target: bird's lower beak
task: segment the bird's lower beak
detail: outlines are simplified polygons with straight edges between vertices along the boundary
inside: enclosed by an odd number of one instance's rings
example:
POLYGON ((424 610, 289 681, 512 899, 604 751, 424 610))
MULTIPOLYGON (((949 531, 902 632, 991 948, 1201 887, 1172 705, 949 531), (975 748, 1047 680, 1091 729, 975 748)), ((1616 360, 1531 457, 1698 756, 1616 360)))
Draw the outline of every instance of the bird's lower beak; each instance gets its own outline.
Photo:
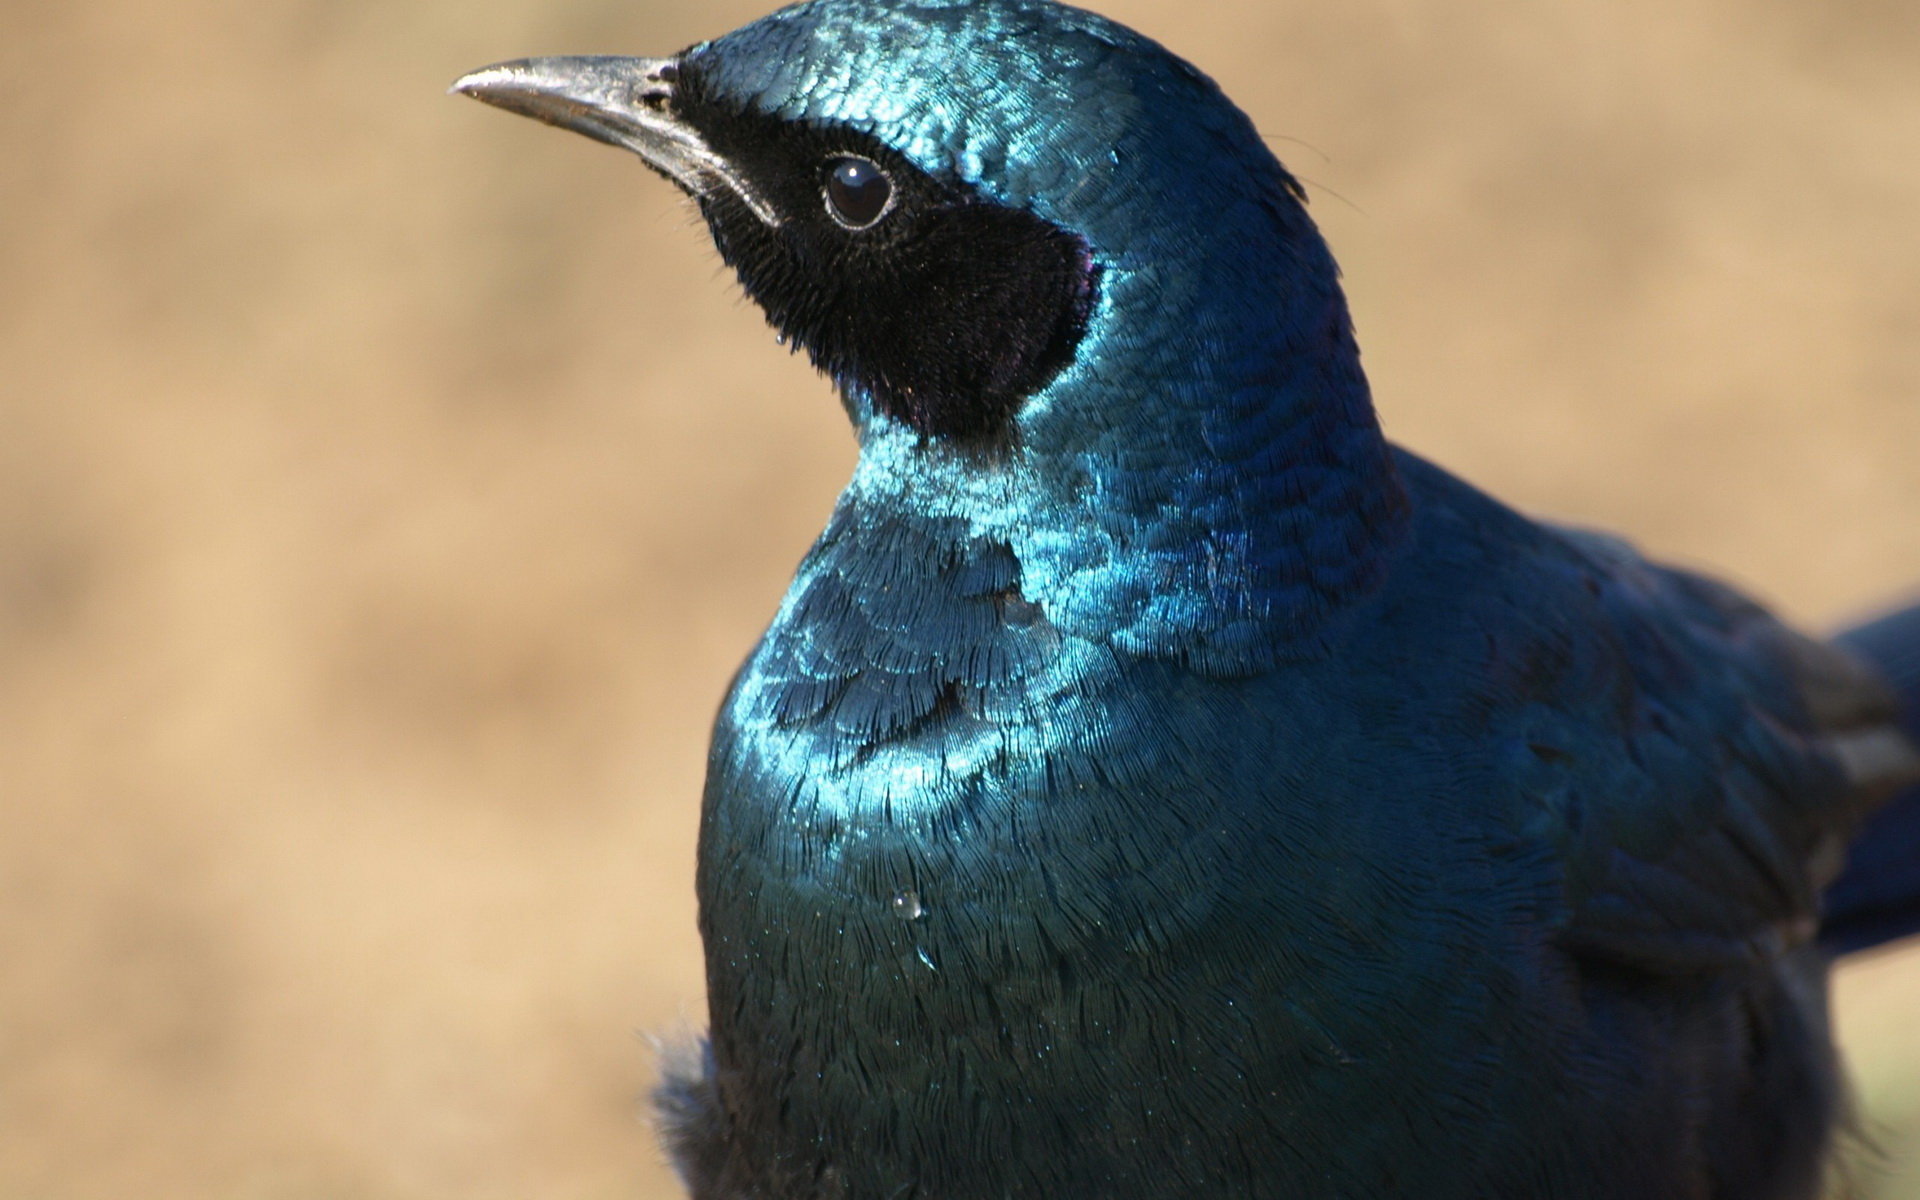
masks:
POLYGON ((714 152, 697 130, 676 115, 673 103, 679 61, 608 56, 524 58, 483 68, 459 78, 449 90, 632 151, 697 198, 723 186, 733 191, 769 226, 778 226, 778 217, 725 160, 714 152))

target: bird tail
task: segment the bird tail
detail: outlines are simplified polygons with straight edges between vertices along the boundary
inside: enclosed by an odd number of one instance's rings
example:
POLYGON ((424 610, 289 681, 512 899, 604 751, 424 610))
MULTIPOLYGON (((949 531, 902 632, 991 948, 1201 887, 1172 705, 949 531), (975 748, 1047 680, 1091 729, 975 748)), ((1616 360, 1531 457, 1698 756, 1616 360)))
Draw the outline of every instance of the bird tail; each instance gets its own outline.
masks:
MULTIPOLYGON (((1846 869, 1825 893, 1820 940, 1835 955, 1863 950, 1920 932, 1920 785, 1899 793, 1860 827, 1851 848, 1846 869)), ((1920 743, 1920 605, 1840 634, 1836 640, 1877 667, 1904 700, 1903 725, 1909 737, 1920 743)))

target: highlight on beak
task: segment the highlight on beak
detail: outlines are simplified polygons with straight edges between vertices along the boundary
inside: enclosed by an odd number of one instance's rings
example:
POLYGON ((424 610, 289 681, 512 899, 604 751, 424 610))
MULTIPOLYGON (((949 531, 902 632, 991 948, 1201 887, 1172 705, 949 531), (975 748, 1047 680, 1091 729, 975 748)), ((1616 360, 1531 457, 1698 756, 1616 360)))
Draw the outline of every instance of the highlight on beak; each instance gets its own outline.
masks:
POLYGON ((631 151, 697 198, 722 185, 735 193, 765 225, 779 227, 778 215, 725 160, 715 153, 696 130, 676 116, 672 103, 678 68, 677 59, 647 59, 610 56, 572 56, 519 59, 479 69, 456 80, 449 90, 631 151))

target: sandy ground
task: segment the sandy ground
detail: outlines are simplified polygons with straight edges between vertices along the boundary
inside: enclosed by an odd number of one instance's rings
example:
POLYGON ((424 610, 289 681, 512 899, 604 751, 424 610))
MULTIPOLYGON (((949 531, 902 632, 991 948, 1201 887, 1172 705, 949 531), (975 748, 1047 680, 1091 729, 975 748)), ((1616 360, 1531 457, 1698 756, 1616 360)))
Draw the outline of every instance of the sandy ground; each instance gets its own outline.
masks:
MULTIPOLYGON (((775 346, 669 188, 617 153, 441 94, 461 70, 529 52, 667 52, 758 15, 760 0, 69 0, 15 0, 0 12, 0 809, 0 1196, 8 1200, 586 1200, 674 1195, 635 1100, 652 1074, 647 1034, 692 1029, 704 1010, 690 887, 695 810, 709 714, 849 470, 851 441, 825 385, 775 346)), ((1920 16, 1910 0, 1616 0, 1584 5, 1491 0, 1119 0, 1102 6, 1198 61, 1249 109, 1301 175, 1345 265, 1380 404, 1392 434, 1531 510, 1624 530, 1659 553, 1724 572, 1800 620, 1830 625, 1920 586, 1920 16)), ((1920 948, 1844 969, 1839 1025, 1891 1165, 1867 1175, 1880 1196, 1919 1196, 1920 1054, 1920 948)))

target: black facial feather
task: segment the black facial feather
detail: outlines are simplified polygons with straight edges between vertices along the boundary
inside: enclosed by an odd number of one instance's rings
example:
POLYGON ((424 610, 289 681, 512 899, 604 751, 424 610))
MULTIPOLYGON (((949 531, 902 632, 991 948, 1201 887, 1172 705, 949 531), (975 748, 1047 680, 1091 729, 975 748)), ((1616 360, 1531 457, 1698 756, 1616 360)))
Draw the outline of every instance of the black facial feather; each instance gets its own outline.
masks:
POLYGON ((672 105, 783 219, 780 228, 768 228, 732 191, 717 189, 700 200, 719 250, 773 324, 844 388, 866 392, 877 408, 925 435, 974 444, 1002 442, 1021 403, 1072 361, 1094 303, 1098 271, 1083 240, 1032 213, 987 202, 963 184, 933 178, 861 130, 787 122, 716 99, 703 85, 697 68, 681 65, 672 105), (868 227, 854 228, 828 211, 828 175, 850 155, 881 168, 892 185, 891 207, 868 227))

